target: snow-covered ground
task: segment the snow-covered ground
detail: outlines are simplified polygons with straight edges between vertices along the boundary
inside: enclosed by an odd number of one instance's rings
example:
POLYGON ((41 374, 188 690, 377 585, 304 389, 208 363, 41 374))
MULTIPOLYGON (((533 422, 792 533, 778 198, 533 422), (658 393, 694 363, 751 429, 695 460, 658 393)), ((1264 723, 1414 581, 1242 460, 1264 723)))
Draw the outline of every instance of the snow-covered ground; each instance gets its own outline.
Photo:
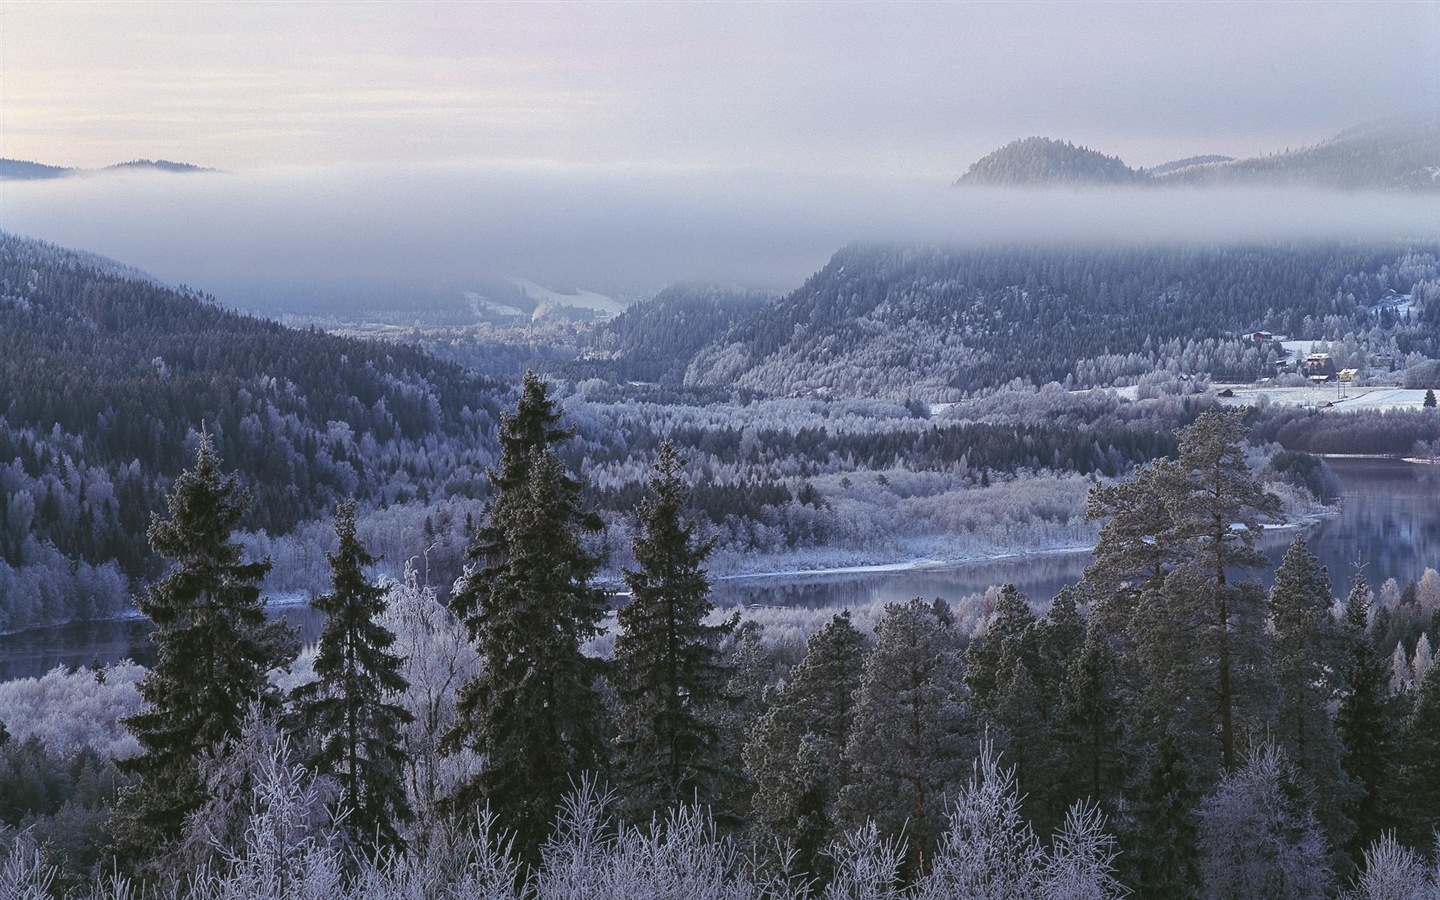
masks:
POLYGON ((1332 382, 1317 386, 1289 387, 1215 384, 1211 386, 1218 392, 1228 388, 1235 393, 1233 397, 1220 398, 1221 403, 1237 406, 1258 404, 1265 398, 1272 404, 1327 409, 1338 411, 1371 410, 1419 409, 1423 407, 1425 390, 1380 386, 1358 386, 1336 382, 1332 382))
POLYGON ((512 277, 511 282, 521 289, 543 307, 547 305, 587 309, 607 315, 615 315, 626 310, 625 302, 595 292, 579 289, 574 293, 562 293, 548 289, 532 281, 512 277))

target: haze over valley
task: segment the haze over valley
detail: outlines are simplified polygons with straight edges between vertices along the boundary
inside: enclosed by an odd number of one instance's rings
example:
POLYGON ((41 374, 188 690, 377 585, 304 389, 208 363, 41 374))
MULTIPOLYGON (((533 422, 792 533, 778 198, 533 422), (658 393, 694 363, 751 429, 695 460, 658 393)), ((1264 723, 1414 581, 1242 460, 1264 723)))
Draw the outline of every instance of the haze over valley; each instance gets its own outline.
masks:
POLYGON ((0 1, 0 898, 60 900, 348 900, 725 897, 770 900, 1432 898, 1440 888, 1440 81, 1440 3, 1162 4, 43 3, 0 1))

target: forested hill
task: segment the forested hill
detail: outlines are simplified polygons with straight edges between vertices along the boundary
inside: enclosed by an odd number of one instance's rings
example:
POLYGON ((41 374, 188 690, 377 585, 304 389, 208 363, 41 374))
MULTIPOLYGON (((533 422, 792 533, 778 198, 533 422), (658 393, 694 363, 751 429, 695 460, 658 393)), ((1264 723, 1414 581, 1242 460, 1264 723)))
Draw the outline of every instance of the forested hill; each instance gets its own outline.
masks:
POLYGON ((238 471, 254 497, 247 526, 281 533, 349 495, 397 503, 416 498, 444 472, 458 488, 475 481, 492 456, 495 429, 506 388, 414 349, 292 329, 229 311, 200 295, 159 285, 113 263, 0 232, 0 491, 0 598, 26 594, 14 579, 56 563, 56 556, 97 565, 114 558, 127 576, 145 573, 151 565, 144 529, 171 478, 192 460, 194 431, 209 428, 229 470, 238 471))
POLYGON ((974 163, 956 182, 957 186, 978 185, 1135 184, 1147 179, 1144 173, 1129 168, 1118 158, 1067 142, 1041 137, 1029 137, 1006 145, 974 163))
POLYGON ((1157 179, 1162 183, 1209 185, 1246 184, 1284 184, 1346 189, 1369 189, 1440 192, 1440 121, 1423 122, 1386 121, 1349 129, 1316 145, 1260 157, 1182 167, 1157 179))
POLYGON ((585 357, 567 367, 566 374, 578 380, 590 377, 601 377, 609 380, 678 383, 682 380, 689 360, 706 344, 722 336, 737 321, 776 298, 770 293, 682 283, 668 287, 653 298, 632 305, 624 312, 598 329, 593 348, 585 357))
POLYGON ((1227 185, 1298 186, 1335 189, 1440 192, 1440 120, 1414 120, 1384 120, 1355 127, 1311 146, 1241 160, 1219 155, 1194 156, 1148 169, 1131 169, 1121 159, 1063 141, 1037 137, 1014 141, 978 160, 955 182, 956 186, 1006 186, 1127 185, 1163 186, 1180 185, 1214 186, 1227 185))
POLYGON ((75 175, 100 172, 144 170, 175 174, 215 172, 219 170, 163 159, 137 159, 111 165, 95 170, 78 169, 13 159, 0 159, 0 180, 34 180, 69 177, 75 175))
MULTIPOLYGON (((1264 350, 1237 340, 1236 335, 1260 328, 1301 338, 1378 325, 1386 312, 1370 305, 1390 289, 1406 295, 1418 281, 1435 281, 1440 247, 1364 246, 1349 244, 1268 244, 1251 246, 1001 247, 950 249, 930 247, 847 247, 797 291, 740 320, 722 339, 699 352, 685 378, 692 385, 726 384, 784 395, 825 394, 942 400, 1019 378, 1036 383, 1073 378, 1079 385, 1106 384, 1184 362, 1184 370, 1256 376, 1268 365, 1264 350)), ((1397 331, 1398 351, 1435 351, 1434 329, 1416 327, 1397 331)), ((1420 311, 1433 323, 1440 319, 1440 302, 1420 311)))

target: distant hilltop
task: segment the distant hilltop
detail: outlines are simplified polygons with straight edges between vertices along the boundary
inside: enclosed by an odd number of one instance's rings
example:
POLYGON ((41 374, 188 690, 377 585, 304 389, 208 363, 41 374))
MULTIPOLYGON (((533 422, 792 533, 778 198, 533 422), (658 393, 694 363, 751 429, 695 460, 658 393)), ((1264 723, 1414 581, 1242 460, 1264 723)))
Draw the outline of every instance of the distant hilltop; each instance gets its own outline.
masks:
POLYGON ((221 171, 191 164, 161 159, 138 159, 115 164, 98 169, 85 169, 56 166, 22 160, 0 159, 0 180, 39 180, 68 177, 77 175, 128 170, 145 170, 181 174, 221 171))
POLYGON ((1387 120, 1352 128, 1316 145, 1258 157, 1238 159, 1219 155, 1192 156, 1147 169, 1128 167, 1122 160, 1073 143, 1040 137, 1031 137, 1009 143, 973 164, 954 184, 958 186, 1175 185, 1279 185, 1361 190, 1440 192, 1440 121, 1387 120))

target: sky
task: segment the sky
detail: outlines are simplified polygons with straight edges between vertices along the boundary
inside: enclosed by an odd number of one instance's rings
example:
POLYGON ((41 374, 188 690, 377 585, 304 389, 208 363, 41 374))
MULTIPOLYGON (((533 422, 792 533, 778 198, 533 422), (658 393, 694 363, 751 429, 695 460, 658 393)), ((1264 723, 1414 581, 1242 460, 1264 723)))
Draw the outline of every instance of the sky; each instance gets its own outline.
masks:
POLYGON ((1347 127, 1383 115, 1440 111, 1440 2, 1208 3, 580 3, 40 3, 0 0, 0 156, 89 168, 135 158, 166 158, 237 171, 296 166, 485 164, 533 171, 632 172, 761 172, 783 175, 953 180, 974 160, 1009 140, 1035 134, 1072 140, 1140 166, 1199 153, 1253 155, 1315 143, 1347 127))
POLYGON ((0 229, 98 253, 261 313, 457 304, 464 289, 507 276, 637 298, 679 279, 793 289, 843 245, 858 241, 1233 240, 1296 238, 1440 238, 1440 211, 1432 197, 1251 191, 1055 192, 959 192, 949 186, 978 157, 1030 134, 1064 138, 1145 167, 1196 154, 1255 155, 1313 144, 1354 125, 1389 115, 1440 115, 1440 0, 1406 3, 917 3, 773 2, 695 3, 40 3, 0 0, 0 156, 87 169, 139 158, 165 158, 223 170, 222 174, 176 176, 132 171, 36 182, 0 181, 0 229))

